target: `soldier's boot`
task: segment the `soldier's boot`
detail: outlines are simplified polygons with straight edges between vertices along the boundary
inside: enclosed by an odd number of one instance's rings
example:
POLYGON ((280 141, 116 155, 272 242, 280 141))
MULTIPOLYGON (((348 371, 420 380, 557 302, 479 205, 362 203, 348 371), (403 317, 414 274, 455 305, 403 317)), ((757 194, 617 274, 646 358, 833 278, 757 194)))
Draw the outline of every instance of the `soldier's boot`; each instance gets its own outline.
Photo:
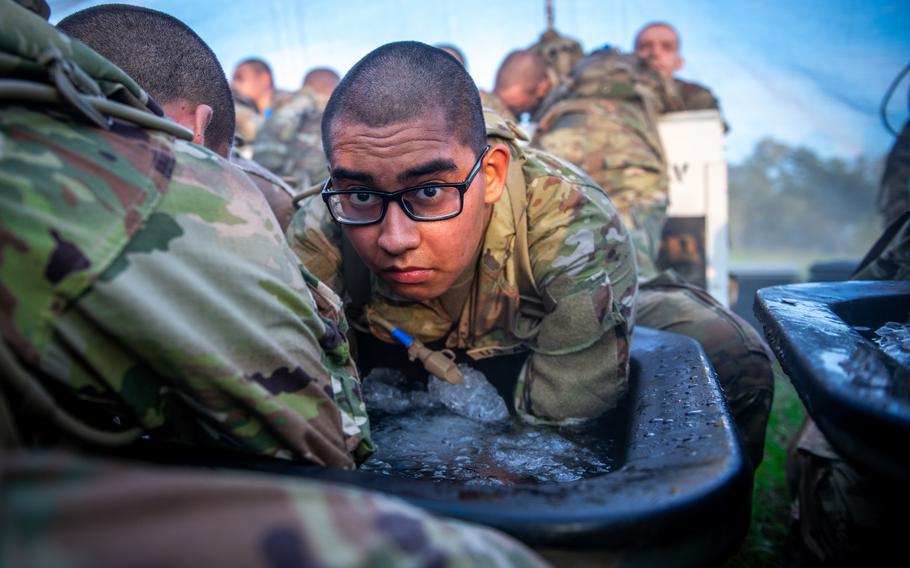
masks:
POLYGON ((702 289, 683 283, 673 283, 659 277, 656 282, 646 283, 641 288, 637 305, 637 323, 644 326, 679 333, 697 340, 702 346, 717 375, 745 448, 746 453, 755 469, 762 462, 765 434, 773 396, 773 374, 770 355, 767 346, 754 328, 720 304, 702 289))

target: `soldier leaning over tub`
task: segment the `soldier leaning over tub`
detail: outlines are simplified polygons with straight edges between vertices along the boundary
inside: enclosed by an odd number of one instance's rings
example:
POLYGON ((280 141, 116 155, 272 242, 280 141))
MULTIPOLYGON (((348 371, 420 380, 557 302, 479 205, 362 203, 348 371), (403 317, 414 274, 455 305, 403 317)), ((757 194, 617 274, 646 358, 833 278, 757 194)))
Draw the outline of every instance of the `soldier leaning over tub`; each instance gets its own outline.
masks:
POLYGON ((437 48, 410 41, 385 45, 364 57, 344 78, 332 96, 323 118, 323 142, 332 172, 321 197, 306 200, 289 227, 289 241, 305 265, 348 300, 348 312, 360 329, 357 347, 366 366, 390 366, 392 329, 399 329, 422 342, 450 348, 479 365, 492 357, 515 355, 513 408, 531 422, 562 423, 591 419, 621 403, 627 385, 637 279, 633 247, 625 227, 602 189, 573 166, 538 150, 523 150, 516 142, 519 135, 513 126, 490 115, 485 123, 478 92, 471 78, 456 60, 437 48))
POLYGON ((20 567, 61 561, 94 566, 116 565, 140 558, 151 565, 272 565, 289 563, 326 565, 411 564, 432 560, 455 565, 540 565, 523 547, 493 532, 431 518, 395 500, 317 483, 278 482, 270 478, 121 466, 77 456, 83 449, 127 445, 141 436, 349 468, 371 448, 356 374, 349 357, 336 297, 302 268, 286 245, 268 205, 246 176, 214 151, 188 141, 194 134, 163 118, 157 105, 130 77, 78 41, 71 40, 11 1, 0 0, 0 46, 6 62, 0 104, 2 257, 0 261, 0 331, 0 504, 0 564, 20 567))

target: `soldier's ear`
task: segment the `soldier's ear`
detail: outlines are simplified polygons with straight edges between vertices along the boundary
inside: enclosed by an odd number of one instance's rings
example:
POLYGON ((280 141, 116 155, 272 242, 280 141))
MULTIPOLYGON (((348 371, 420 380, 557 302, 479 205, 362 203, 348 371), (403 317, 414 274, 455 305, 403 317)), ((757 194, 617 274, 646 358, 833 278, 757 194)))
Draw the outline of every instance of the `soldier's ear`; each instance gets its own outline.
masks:
POLYGON ((511 159, 511 155, 507 147, 502 144, 495 144, 488 151, 483 161, 482 170, 485 180, 484 204, 489 205, 496 203, 500 199, 505 186, 511 159))
POLYGON ((205 132, 212 119, 213 114, 213 110, 209 105, 203 104, 198 104, 193 113, 193 142, 200 145, 205 146, 205 132))
MULTIPOLYGON (((213 117, 213 110, 209 105, 203 104, 195 105, 184 100, 177 100, 161 104, 162 109, 168 118, 193 131, 193 143, 205 146, 205 132, 213 117)), ((209 148, 226 158, 230 148, 209 148)))

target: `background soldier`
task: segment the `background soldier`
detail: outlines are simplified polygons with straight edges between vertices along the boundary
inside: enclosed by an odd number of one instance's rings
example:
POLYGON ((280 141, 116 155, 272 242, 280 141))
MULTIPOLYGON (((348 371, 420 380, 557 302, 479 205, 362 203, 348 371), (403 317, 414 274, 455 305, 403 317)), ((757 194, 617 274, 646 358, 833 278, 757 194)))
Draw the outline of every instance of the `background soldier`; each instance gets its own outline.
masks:
POLYGON ((682 104, 682 110, 692 110, 719 109, 719 103, 715 96, 705 87, 693 82, 687 82, 674 76, 684 66, 684 60, 680 54, 680 36, 674 27, 664 22, 653 22, 646 25, 636 34, 634 42, 634 50, 637 55, 649 61, 653 68, 659 72, 666 80, 671 81, 676 88, 682 104))
POLYGON ((559 98, 549 100, 550 106, 536 112, 542 116, 531 143, 564 158, 587 171, 615 202, 634 239, 642 281, 637 306, 637 321, 642 325, 681 333, 699 341, 716 371, 754 468, 762 461, 765 432, 773 393, 773 378, 768 351, 761 338, 752 327, 718 303, 703 290, 690 285, 672 271, 658 273, 656 263, 659 241, 668 203, 668 182, 665 159, 657 128, 657 115, 673 108, 673 96, 662 77, 637 56, 610 50, 600 50, 579 61, 573 73, 573 82, 563 88, 559 98))
POLYGON ((340 80, 338 73, 332 69, 325 67, 320 67, 309 70, 303 80, 302 86, 309 89, 328 100, 340 80))
POLYGON ((487 107, 497 111, 502 116, 509 119, 520 118, 523 113, 531 113, 541 107, 541 103, 556 83, 555 75, 548 73, 544 60, 536 50, 515 50, 506 56, 497 72, 492 100, 484 102, 487 107), (500 107, 505 107, 506 113, 501 112, 500 107))

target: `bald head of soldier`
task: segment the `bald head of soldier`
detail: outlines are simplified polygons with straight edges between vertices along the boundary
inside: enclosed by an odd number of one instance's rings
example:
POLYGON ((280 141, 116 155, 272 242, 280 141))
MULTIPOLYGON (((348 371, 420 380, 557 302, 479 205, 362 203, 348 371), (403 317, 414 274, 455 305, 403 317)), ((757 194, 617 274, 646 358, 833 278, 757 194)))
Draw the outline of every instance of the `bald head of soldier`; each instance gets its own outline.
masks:
POLYGON ((303 87, 307 88, 317 93, 326 97, 330 96, 340 81, 340 77, 337 72, 332 69, 325 67, 311 69, 306 75, 303 81, 303 87))
POLYGON ((272 106, 275 92, 274 79, 272 69, 264 59, 252 57, 241 61, 235 68, 232 78, 231 85, 234 90, 253 102, 257 110, 261 113, 272 106))
POLYGON ((323 114, 322 131, 324 148, 330 164, 330 174, 322 198, 365 264, 398 296, 413 300, 427 300, 441 296, 476 266, 485 229, 504 188, 510 157, 508 149, 500 144, 487 148, 485 124, 478 91, 467 72, 456 60, 435 47, 416 42, 398 42, 379 47, 356 64, 336 88, 323 114))
POLYGON ((644 26, 635 37, 634 48, 635 53, 641 57, 648 60, 653 68, 659 72, 662 76, 668 79, 683 67, 684 61, 680 54, 680 38, 676 29, 670 24, 663 22, 653 22, 644 26))
POLYGON ((545 62, 537 52, 532 50, 518 50, 510 53, 502 63, 497 73, 494 92, 512 112, 518 116, 526 112, 533 112, 544 98, 552 87, 552 83, 547 73, 545 62))
POLYGON ((81 41, 121 68, 141 85, 160 105, 168 117, 194 131, 194 141, 226 157, 229 155, 235 128, 235 115, 231 91, 219 62, 207 44, 184 23, 166 14, 145 8, 122 5, 101 5, 77 12, 60 21, 57 28, 81 41))
POLYGON ((463 52, 456 46, 452 44, 443 43, 441 44, 437 44, 435 47, 444 51, 453 57, 463 66, 467 68, 466 58, 463 52))

